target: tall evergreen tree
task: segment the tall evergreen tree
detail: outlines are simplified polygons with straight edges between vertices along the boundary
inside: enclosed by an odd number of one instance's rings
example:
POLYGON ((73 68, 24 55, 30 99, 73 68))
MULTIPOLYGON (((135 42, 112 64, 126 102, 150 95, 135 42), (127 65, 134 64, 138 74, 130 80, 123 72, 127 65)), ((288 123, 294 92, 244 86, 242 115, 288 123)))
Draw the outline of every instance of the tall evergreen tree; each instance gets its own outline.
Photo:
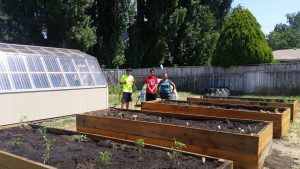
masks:
POLYGON ((233 13, 227 21, 225 26, 221 32, 214 55, 212 59, 212 64, 215 66, 222 66, 226 67, 236 65, 247 65, 265 63, 269 63, 273 61, 273 57, 271 48, 268 45, 259 24, 249 10, 245 9, 240 9, 233 13))
POLYGON ((187 6, 188 12, 183 25, 179 31, 178 36, 174 40, 174 45, 173 49, 172 54, 175 58, 174 60, 174 64, 181 65, 208 65, 211 59, 212 53, 215 47, 216 42, 218 34, 215 30, 216 21, 213 15, 207 6, 203 6, 199 1, 195 0, 190 0, 187 6))

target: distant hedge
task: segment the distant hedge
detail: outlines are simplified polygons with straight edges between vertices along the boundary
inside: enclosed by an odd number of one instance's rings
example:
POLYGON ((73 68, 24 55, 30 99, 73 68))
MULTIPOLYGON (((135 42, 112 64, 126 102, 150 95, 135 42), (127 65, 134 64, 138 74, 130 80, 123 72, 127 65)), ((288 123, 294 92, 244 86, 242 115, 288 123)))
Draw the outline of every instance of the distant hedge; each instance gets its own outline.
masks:
POLYGON ((272 50, 269 46, 259 24, 256 19, 249 10, 245 9, 238 9, 229 17, 224 27, 221 32, 211 63, 214 66, 219 66, 226 67, 240 65, 246 65, 266 63, 271 63, 273 60, 272 50))

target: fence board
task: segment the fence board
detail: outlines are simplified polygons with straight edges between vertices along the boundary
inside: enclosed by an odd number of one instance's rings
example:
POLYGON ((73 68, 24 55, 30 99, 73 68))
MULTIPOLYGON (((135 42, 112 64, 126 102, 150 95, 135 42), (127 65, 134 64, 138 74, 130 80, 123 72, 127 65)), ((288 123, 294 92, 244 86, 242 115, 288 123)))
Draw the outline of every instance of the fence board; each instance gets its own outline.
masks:
MULTIPOLYGON (((199 67, 195 66, 187 67, 165 67, 164 69, 156 68, 156 74, 160 77, 164 72, 168 73, 170 79, 176 84, 178 89, 195 92, 203 92, 207 88, 216 88, 225 87, 233 91, 244 93, 254 93, 260 91, 274 91, 285 88, 299 88, 300 92, 300 63, 284 63, 286 64, 269 65, 247 66, 232 67, 228 68, 212 67, 205 67, 207 66, 199 67)), ((117 84, 120 77, 125 73, 125 69, 105 69, 103 72, 109 84, 117 84)), ((140 69, 133 69, 133 75, 134 75, 137 87, 140 89, 144 82, 145 77, 148 75, 151 68, 144 68, 140 69)))

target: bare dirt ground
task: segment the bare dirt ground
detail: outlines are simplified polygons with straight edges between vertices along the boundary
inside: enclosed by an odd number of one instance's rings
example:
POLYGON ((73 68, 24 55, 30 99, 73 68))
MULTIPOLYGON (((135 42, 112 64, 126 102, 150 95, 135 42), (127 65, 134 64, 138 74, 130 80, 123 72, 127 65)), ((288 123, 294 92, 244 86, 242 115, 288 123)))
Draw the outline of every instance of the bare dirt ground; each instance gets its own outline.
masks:
POLYGON ((264 164, 265 168, 266 169, 300 169, 300 122, 299 118, 300 112, 298 112, 298 119, 294 122, 291 125, 290 131, 288 135, 289 136, 284 137, 281 139, 273 139, 273 151, 271 155, 267 157, 264 164))

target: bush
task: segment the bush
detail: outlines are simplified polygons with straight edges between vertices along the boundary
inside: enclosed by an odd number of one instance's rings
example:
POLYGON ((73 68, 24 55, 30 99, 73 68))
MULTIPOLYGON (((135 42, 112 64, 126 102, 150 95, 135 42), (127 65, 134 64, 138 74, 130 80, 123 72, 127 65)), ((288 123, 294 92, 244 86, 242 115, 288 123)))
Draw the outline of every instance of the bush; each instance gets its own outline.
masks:
POLYGON ((273 59, 272 51, 267 42, 265 36, 261 30, 260 26, 256 19, 249 10, 241 8, 237 10, 230 16, 220 34, 220 37, 217 43, 217 46, 212 59, 212 65, 226 67, 238 65, 246 65, 266 63, 272 63, 273 59))

